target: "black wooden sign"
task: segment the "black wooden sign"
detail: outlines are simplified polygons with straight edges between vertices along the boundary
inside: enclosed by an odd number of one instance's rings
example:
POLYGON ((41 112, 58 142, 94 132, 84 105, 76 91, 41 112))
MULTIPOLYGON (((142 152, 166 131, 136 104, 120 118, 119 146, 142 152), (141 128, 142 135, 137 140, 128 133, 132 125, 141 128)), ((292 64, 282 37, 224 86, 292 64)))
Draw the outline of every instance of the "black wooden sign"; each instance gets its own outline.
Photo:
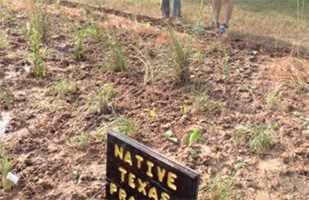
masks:
POLYGON ((108 131, 107 142, 107 174, 106 197, 109 200, 193 200, 197 199, 197 194, 199 179, 199 175, 194 171, 170 160, 160 154, 155 152, 148 147, 133 140, 121 134, 112 131, 108 131))

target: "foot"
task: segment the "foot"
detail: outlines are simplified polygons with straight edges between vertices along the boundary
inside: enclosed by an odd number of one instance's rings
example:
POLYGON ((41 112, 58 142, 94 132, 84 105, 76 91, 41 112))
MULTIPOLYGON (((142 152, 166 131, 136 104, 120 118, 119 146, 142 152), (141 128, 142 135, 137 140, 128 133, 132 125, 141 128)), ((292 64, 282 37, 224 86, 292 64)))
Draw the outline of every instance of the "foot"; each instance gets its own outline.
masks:
POLYGON ((225 34, 228 30, 228 25, 226 24, 220 24, 219 29, 218 27, 218 32, 221 34, 225 34))
POLYGON ((175 23, 178 24, 182 24, 183 23, 183 19, 180 17, 176 17, 175 19, 175 23))
POLYGON ((220 25, 219 23, 212 22, 210 25, 205 27, 205 30, 218 30, 220 25))
POLYGON ((162 15, 164 16, 161 17, 161 21, 165 23, 168 23, 170 19, 170 17, 162 15))

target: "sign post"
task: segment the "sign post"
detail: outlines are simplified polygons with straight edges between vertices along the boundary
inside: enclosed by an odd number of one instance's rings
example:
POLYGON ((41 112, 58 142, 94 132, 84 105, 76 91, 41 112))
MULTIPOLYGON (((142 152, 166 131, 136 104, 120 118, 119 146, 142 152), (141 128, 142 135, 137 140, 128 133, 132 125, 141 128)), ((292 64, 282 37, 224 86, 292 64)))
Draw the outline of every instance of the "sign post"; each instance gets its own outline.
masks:
POLYGON ((107 140, 107 172, 106 199, 109 200, 196 200, 199 181, 199 175, 194 171, 177 163, 172 161, 160 154, 155 152, 148 147, 122 134, 112 131, 108 131, 107 140))

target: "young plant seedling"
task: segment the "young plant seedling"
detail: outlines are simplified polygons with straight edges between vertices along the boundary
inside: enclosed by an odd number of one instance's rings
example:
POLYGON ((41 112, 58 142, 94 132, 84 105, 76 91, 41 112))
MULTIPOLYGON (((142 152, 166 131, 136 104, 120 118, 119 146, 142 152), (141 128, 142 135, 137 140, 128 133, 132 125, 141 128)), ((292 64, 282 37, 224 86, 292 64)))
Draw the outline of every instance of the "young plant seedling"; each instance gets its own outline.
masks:
POLYGON ((182 110, 182 117, 180 118, 185 119, 187 118, 189 113, 190 113, 191 109, 191 107, 187 105, 185 105, 182 110))
POLYGON ((72 175, 72 179, 75 183, 76 184, 80 184, 82 180, 82 171, 80 170, 75 170, 77 171, 73 171, 72 175))
POLYGON ((192 132, 185 135, 182 139, 182 143, 188 146, 189 147, 190 147, 194 144, 198 142, 201 142, 203 139, 202 133, 202 129, 197 127, 198 128, 194 128, 192 132))
POLYGON ((175 134, 172 130, 169 130, 165 132, 164 135, 166 138, 166 139, 175 143, 178 143, 178 140, 175 134))

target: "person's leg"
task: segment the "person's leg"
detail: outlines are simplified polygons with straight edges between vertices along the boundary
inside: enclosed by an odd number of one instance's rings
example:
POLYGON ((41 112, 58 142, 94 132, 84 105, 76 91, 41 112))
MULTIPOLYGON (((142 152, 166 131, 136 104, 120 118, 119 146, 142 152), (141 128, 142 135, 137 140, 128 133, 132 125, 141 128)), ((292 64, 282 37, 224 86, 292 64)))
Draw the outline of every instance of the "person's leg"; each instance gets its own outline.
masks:
POLYGON ((173 17, 180 18, 181 18, 182 14, 181 13, 181 0, 173 0, 173 17))
POLYGON ((212 6, 214 15, 213 18, 214 18, 213 21, 216 26, 217 24, 218 26, 219 22, 221 7, 221 0, 212 0, 212 6))
POLYGON ((161 8, 162 16, 165 17, 169 17, 170 15, 170 0, 161 0, 161 8))
POLYGON ((225 10, 226 8, 225 15, 224 24, 228 26, 231 19, 233 9, 234 1, 235 0, 225 0, 225 10))

